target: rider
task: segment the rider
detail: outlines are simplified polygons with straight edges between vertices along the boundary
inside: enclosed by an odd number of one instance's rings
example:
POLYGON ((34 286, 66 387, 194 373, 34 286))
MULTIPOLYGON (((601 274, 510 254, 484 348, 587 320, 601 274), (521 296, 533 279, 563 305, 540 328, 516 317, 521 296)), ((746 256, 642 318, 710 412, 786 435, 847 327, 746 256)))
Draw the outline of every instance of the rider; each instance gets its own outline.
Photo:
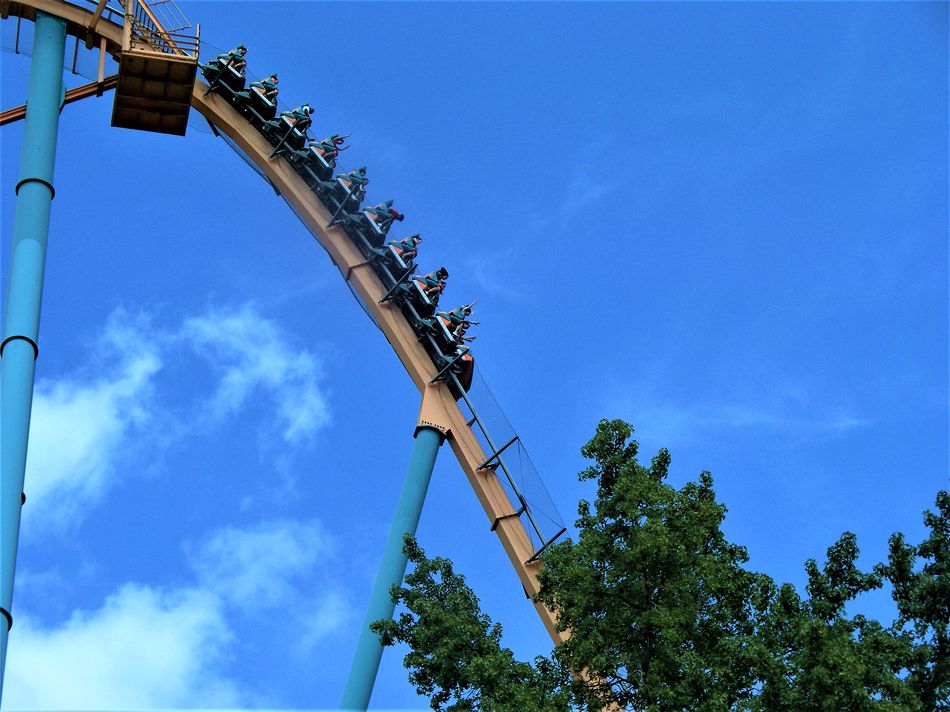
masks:
POLYGON ((366 167, 361 167, 344 174, 338 174, 334 180, 320 180, 318 187, 334 196, 338 203, 342 203, 348 193, 351 200, 355 200, 357 207, 362 199, 362 194, 369 180, 366 176, 366 167))
POLYGON ((444 291, 449 274, 444 265, 437 270, 426 275, 421 278, 415 278, 424 285, 422 287, 425 294, 434 304, 437 304, 440 294, 444 291))
MULTIPOLYGON (((366 176, 366 167, 361 167, 344 174, 340 174, 336 177, 341 180, 350 187, 352 195, 358 193, 360 188, 365 188, 365 185, 370 181, 366 176)), ((335 180, 330 184, 338 185, 335 180)))
POLYGON ((348 135, 342 136, 335 134, 322 140, 311 140, 308 145, 308 148, 313 148, 320 153, 326 162, 330 163, 336 159, 341 150, 344 150, 349 147, 343 145, 348 135))
POLYGON ((392 206, 393 200, 388 200, 365 210, 383 233, 387 232, 393 221, 402 221, 406 217, 392 206))
POLYGON ((229 66, 239 73, 243 73, 246 66, 245 56, 247 52, 247 48, 242 44, 236 47, 225 54, 218 55, 217 59, 224 68, 229 66))
POLYGON ((302 133, 305 133, 312 122, 311 116, 315 111, 306 103, 298 107, 287 111, 281 112, 280 116, 285 118, 289 124, 302 133))
POLYGON ((465 334, 469 326, 478 324, 480 322, 464 322, 454 329, 451 333, 460 346, 467 342, 473 341, 478 337, 466 337, 465 334))
POLYGON ((437 316, 446 317, 452 326, 450 330, 453 335, 459 342, 470 341, 476 337, 465 338, 464 334, 470 326, 479 324, 479 322, 468 319, 473 313, 473 309, 475 302, 474 300, 471 304, 458 307, 448 312, 437 312, 437 316))
MULTIPOLYGON (((417 254, 417 245, 423 241, 419 233, 396 241, 391 241, 387 243, 401 258, 407 266, 411 266, 417 254)), ((387 252, 385 248, 374 248, 372 251, 376 254, 383 256, 387 252)))
POLYGON ((249 88, 258 90, 259 94, 272 103, 275 103, 278 92, 277 84, 279 79, 275 73, 260 81, 251 83, 249 88))

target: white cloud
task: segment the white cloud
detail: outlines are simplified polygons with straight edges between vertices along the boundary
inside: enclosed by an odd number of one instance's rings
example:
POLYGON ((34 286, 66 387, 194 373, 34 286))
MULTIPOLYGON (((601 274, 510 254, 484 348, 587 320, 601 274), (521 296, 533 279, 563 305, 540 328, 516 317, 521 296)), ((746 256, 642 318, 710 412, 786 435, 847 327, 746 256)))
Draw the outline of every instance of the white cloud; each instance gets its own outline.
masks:
POLYGON ((205 590, 195 588, 168 592, 127 583, 105 601, 101 608, 92 612, 77 611, 61 626, 47 627, 27 616, 20 615, 10 641, 4 689, 4 706, 9 709, 43 709, 98 710, 167 707, 207 707, 238 706, 244 701, 234 684, 219 673, 231 635, 222 613, 220 599, 205 590))
POLYGON ((262 317, 252 305, 246 305, 238 310, 212 310, 205 315, 185 320, 180 335, 189 342, 196 351, 221 371, 217 389, 210 403, 213 418, 223 418, 237 411, 258 390, 269 392, 275 404, 282 437, 287 443, 298 443, 331 421, 326 397, 318 386, 321 373, 317 360, 307 351, 294 351, 274 323, 262 317))
POLYGON ((560 213, 563 219, 571 219, 583 213, 623 186, 623 181, 616 179, 605 179, 606 172, 601 169, 575 169, 570 176, 565 198, 560 208, 560 213))
POLYGON ((804 410, 796 404, 788 402, 754 404, 730 403, 660 404, 641 398, 635 398, 625 404, 620 412, 628 413, 640 432, 667 446, 716 440, 725 433, 742 433, 746 437, 766 437, 775 447, 821 441, 841 436, 855 429, 869 425, 868 421, 857 418, 844 411, 818 405, 810 410, 804 410))
POLYGON ((298 653, 305 654, 312 650, 328 636, 341 629, 345 624, 354 622, 354 610, 349 601, 340 591, 330 591, 324 593, 317 602, 299 617, 299 626, 300 636, 297 647, 298 653))
POLYGON ((274 626, 289 625, 298 640, 298 650, 308 650, 318 641, 337 630, 352 617, 352 610, 337 581, 328 574, 340 570, 334 564, 336 553, 333 539, 317 521, 301 522, 289 518, 264 522, 247 528, 225 527, 215 530, 198 545, 185 545, 190 565, 202 586, 222 597, 229 605, 250 615, 258 615, 262 609, 281 609, 281 619, 274 626))
POLYGON ((63 526, 74 521, 81 510, 99 500, 121 474, 118 461, 124 443, 132 433, 142 430, 152 418, 153 377, 162 367, 162 358, 153 340, 148 339, 148 322, 119 311, 112 315, 97 345, 98 356, 106 364, 101 377, 87 379, 77 376, 40 381, 35 388, 25 487, 29 500, 30 518, 48 525, 63 526))
POLYGON ((268 616, 267 634, 289 652, 286 664, 312 664, 310 653, 355 616, 341 585, 334 541, 319 523, 280 519, 240 528, 229 525, 212 531, 196 545, 184 547, 195 577, 179 589, 164 589, 128 583, 109 596, 97 611, 76 611, 60 625, 46 625, 20 610, 11 636, 4 690, 4 709, 91 710, 260 706, 266 702, 256 690, 259 683, 237 680, 231 667, 243 652, 235 632, 247 625, 259 625, 262 614, 268 616))
POLYGON ((27 521, 46 530, 61 530, 79 522, 84 512, 101 501, 111 488, 137 470, 135 455, 148 448, 162 450, 176 419, 183 422, 185 415, 162 403, 183 403, 181 393, 174 394, 157 379, 166 363, 179 363, 192 352, 206 360, 218 383, 207 404, 213 426, 221 426, 225 418, 247 406, 258 392, 270 397, 277 417, 264 420, 270 428, 275 421, 285 443, 292 445, 304 443, 330 420, 327 398, 320 387, 320 363, 306 350, 294 350, 274 322, 263 317, 250 304, 237 309, 210 310, 204 315, 185 319, 176 331, 157 330, 148 317, 117 310, 111 315, 86 364, 64 377, 40 380, 35 387, 25 488, 28 500, 27 521))
POLYGON ((215 530, 197 547, 187 547, 191 566, 204 586, 217 592, 231 604, 248 608, 282 605, 295 595, 294 580, 313 573, 317 563, 331 553, 328 536, 317 522, 304 523, 286 519, 266 522, 244 529, 228 526, 215 530))

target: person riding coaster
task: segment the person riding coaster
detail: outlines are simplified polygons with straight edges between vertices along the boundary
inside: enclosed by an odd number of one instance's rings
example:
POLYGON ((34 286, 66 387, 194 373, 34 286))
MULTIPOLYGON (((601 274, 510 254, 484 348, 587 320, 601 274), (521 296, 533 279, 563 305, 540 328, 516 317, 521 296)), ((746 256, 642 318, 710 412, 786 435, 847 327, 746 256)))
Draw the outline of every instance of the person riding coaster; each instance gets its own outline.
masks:
POLYGON ((316 193, 328 208, 335 211, 341 209, 358 211, 361 202, 365 194, 365 187, 369 180, 366 176, 366 167, 361 167, 344 174, 338 174, 334 180, 321 180, 314 186, 316 193))
POLYGON ((372 248, 371 252, 394 266, 399 274, 403 274, 414 267, 414 261, 417 255, 417 246, 423 241, 419 233, 396 241, 389 241, 383 248, 372 248))
POLYGON ((236 97, 244 102, 243 109, 245 113, 250 112, 260 120, 261 124, 258 128, 262 128, 264 122, 272 119, 276 116, 278 88, 278 78, 276 74, 272 74, 261 81, 250 82, 248 90, 237 92, 236 97))
POLYGON ((433 332, 442 350, 443 355, 448 355, 476 338, 464 336, 470 326, 480 323, 467 318, 472 315, 475 301, 471 303, 458 307, 448 312, 439 310, 435 311, 433 318, 426 320, 428 325, 433 332))
POLYGON ((247 48, 243 45, 239 45, 227 53, 219 54, 215 59, 208 63, 200 66, 203 74, 209 82, 209 87, 206 93, 213 91, 220 85, 224 85, 233 92, 244 90, 245 82, 246 56, 247 48))
POLYGON ((474 341, 477 337, 473 336, 468 338, 465 334, 471 326, 479 324, 481 322, 471 321, 464 321, 451 332, 459 345, 463 345, 466 343, 474 341))
POLYGON ((288 160, 296 167, 298 171, 311 187, 321 181, 330 180, 340 151, 347 149, 349 146, 343 145, 348 135, 342 136, 336 134, 321 140, 310 139, 304 148, 287 153, 288 160))
POLYGON ((467 391, 471 385, 474 367, 474 358, 467 343, 476 338, 464 336, 468 328, 479 323, 470 319, 475 301, 447 312, 437 310, 432 318, 423 319, 423 324, 433 339, 423 339, 423 343, 440 374, 439 380, 447 380, 455 397, 461 397, 456 391, 454 380, 447 377, 448 372, 454 373, 462 389, 467 391))
POLYGON ((327 167, 333 168, 340 152, 350 147, 344 143, 350 134, 344 135, 334 134, 322 140, 310 140, 306 149, 304 149, 308 159, 312 156, 319 156, 327 167))
POLYGON ((292 150, 294 151, 302 149, 306 146, 308 138, 307 130, 312 124, 313 107, 306 103, 291 110, 282 112, 278 118, 266 122, 264 126, 264 134, 276 148, 274 155, 292 150))
POLYGON ((347 213, 343 219, 347 227, 354 230, 364 238, 373 247, 381 247, 385 237, 394 221, 401 221, 405 219, 404 215, 392 207, 393 200, 388 200, 356 213, 347 213))
POLYGON ((215 61, 223 65, 232 69, 236 72, 243 75, 246 68, 246 59, 247 47, 241 44, 226 53, 218 55, 215 61))
POLYGON ((419 284, 425 297, 437 306, 440 297, 446 286, 446 281, 449 275, 447 269, 443 266, 437 270, 427 274, 421 278, 415 277, 412 279, 419 284))
POLYGON ((445 288, 449 273, 445 267, 440 267, 439 269, 423 276, 415 275, 397 285, 394 291, 400 302, 410 304, 413 310, 407 309, 404 304, 403 310, 418 333, 427 328, 425 323, 415 324, 412 316, 416 315, 422 319, 429 317, 434 313, 439 302, 440 297, 445 288))

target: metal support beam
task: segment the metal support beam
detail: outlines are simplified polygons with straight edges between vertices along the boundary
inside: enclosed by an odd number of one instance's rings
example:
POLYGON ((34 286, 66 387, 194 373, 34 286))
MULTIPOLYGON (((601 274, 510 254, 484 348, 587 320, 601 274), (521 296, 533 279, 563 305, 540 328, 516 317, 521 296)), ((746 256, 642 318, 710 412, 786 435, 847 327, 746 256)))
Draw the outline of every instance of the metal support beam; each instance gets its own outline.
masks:
POLYGON ((566 532, 566 527, 563 527, 539 548, 525 563, 527 564, 536 561, 547 548, 564 533, 566 532))
POLYGON ((497 458, 511 445, 519 440, 519 436, 515 435, 500 448, 491 454, 476 470, 481 470, 487 468, 492 461, 497 458))
POLYGON ((396 608, 390 594, 390 588, 401 585, 407 565, 407 557, 403 550, 403 539, 406 534, 415 535, 438 450, 448 433, 444 418, 437 408, 437 398, 431 398, 428 404, 425 398, 438 392, 426 389, 408 470, 388 536, 382 562, 379 569, 340 706, 341 710, 365 712, 369 704, 383 651, 379 636, 368 628, 376 620, 391 618, 396 608))
MULTIPOLYGON (((66 91, 61 104, 65 105, 93 96, 101 96, 104 92, 116 88, 118 75, 111 75, 98 82, 92 82, 66 91)), ((26 114, 26 104, 0 112, 0 126, 8 124, 24 118, 26 114)))
POLYGON ((382 298, 377 302, 381 304, 392 299, 397 289, 414 271, 414 267, 410 267, 398 278, 394 278, 394 282, 392 286, 382 298))
POLYGON ((326 226, 328 228, 337 224, 340 213, 343 211, 347 201, 354 195, 354 191, 358 190, 363 186, 357 186, 352 181, 350 187, 345 196, 340 202, 334 213, 332 214, 331 219, 326 226))
POLYGON ((87 24, 88 29, 95 30, 96 27, 104 9, 107 3, 107 0, 99 0, 94 13, 87 24))
POLYGON ((8 289, 4 314, 3 337, 0 347, 0 477, 0 555, 2 559, 2 579, 0 583, 0 606, 4 620, 0 621, 0 696, 5 665, 9 629, 12 625, 12 598, 23 490, 38 338, 39 320, 51 204, 54 193, 53 175, 59 115, 63 88, 62 80, 66 27, 65 21, 38 11, 36 16, 21 159, 20 179, 15 188, 16 198, 8 289))
MULTIPOLYGON (((99 84, 103 83, 105 79, 104 70, 105 66, 106 50, 107 45, 105 37, 100 39, 100 51, 97 74, 97 80, 99 84)), ((118 76, 114 75, 117 81, 118 76)))

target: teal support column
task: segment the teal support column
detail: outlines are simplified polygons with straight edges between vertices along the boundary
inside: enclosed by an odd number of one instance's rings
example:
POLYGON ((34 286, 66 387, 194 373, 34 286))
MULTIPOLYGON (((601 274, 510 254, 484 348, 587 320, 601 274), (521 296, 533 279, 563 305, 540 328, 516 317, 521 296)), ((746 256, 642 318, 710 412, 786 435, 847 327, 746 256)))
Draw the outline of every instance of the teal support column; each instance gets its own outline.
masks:
POLYGON ((38 331, 51 202, 53 195, 53 173, 61 99, 66 26, 64 21, 38 11, 36 16, 21 158, 20 179, 16 186, 15 212, 2 340, 0 344, 0 521, 0 555, 2 559, 2 576, 0 596, 0 696, 5 667, 8 637, 12 621, 12 599, 34 379, 35 360, 38 354, 38 331))
POLYGON ((386 544, 383 558, 376 580, 341 703, 341 709, 366 711, 370 700, 383 650, 379 637, 368 628, 375 620, 392 618, 395 606, 390 595, 390 588, 401 584, 407 565, 407 557, 402 549, 404 534, 415 535, 438 450, 444 438, 443 433, 435 428, 420 426, 417 431, 407 475, 402 489, 386 544))

